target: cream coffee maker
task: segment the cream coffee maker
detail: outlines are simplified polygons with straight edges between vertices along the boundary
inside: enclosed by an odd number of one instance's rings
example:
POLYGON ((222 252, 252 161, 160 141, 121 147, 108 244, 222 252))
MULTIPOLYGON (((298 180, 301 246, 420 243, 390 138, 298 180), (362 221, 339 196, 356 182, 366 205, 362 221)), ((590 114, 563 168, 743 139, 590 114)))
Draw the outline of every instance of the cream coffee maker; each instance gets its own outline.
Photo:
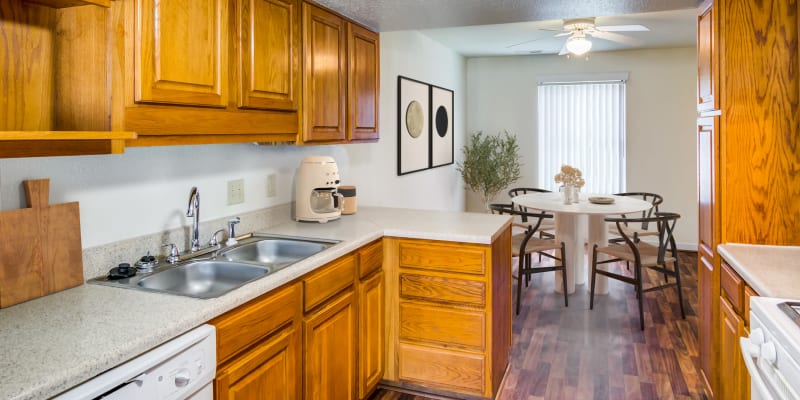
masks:
POLYGON ((295 220, 300 221, 309 221, 323 223, 340 218, 343 204, 343 196, 337 191, 340 181, 337 164, 332 157, 324 156, 306 156, 301 162, 296 179, 296 191, 295 220))

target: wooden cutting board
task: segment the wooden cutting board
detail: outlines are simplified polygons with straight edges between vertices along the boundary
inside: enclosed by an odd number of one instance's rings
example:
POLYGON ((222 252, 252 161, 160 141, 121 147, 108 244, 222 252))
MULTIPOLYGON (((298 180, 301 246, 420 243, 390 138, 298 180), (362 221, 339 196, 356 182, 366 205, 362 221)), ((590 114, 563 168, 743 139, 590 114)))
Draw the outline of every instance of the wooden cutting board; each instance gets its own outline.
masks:
POLYGON ((23 180, 28 208, 4 211, 0 211, 0 308, 6 307, 82 284, 83 280, 82 254, 79 207, 78 202, 49 205, 49 179, 23 180))

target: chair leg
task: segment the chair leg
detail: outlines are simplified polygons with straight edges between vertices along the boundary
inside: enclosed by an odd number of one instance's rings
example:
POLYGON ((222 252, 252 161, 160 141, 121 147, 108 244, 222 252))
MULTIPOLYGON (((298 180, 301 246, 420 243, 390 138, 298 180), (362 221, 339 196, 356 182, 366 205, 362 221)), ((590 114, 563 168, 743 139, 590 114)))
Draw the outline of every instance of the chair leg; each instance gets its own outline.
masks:
POLYGON ((642 331, 644 330, 643 307, 643 302, 642 279, 642 267, 638 265, 635 265, 635 282, 637 293, 639 311, 640 327, 642 331))
MULTIPOLYGON (((592 257, 591 283, 590 294, 590 310, 593 310, 593 305, 595 289, 596 274, 597 260, 597 246, 596 244, 593 246, 592 257)), ((566 278, 566 270, 565 272, 565 280, 566 278)))
POLYGON ((516 303, 516 315, 519 315, 520 311, 521 294, 523 279, 524 269, 524 265, 526 257, 522 256, 518 258, 519 266, 519 270, 517 280, 518 280, 517 284, 516 303))
POLYGON ((566 271, 567 267, 566 260, 565 243, 561 241, 561 262, 563 269, 562 276, 563 294, 564 292, 565 307, 568 307, 567 276, 567 272, 566 271))
POLYGON ((525 286, 528 287, 530 283, 532 272, 531 273, 532 263, 532 254, 529 253, 525 255, 527 267, 526 269, 525 286))
POLYGON ((678 293, 678 297, 681 313, 682 319, 685 319, 685 314, 682 293, 680 274, 680 270, 678 262, 676 257, 676 261, 673 263, 675 270, 676 286, 678 293))

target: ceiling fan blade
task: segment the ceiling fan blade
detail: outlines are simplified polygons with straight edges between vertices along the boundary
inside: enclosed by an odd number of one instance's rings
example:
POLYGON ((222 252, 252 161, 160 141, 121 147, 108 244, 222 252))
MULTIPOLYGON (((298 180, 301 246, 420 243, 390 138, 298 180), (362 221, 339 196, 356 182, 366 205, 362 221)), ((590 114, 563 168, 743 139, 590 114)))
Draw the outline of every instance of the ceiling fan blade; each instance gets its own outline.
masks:
POLYGON ((644 31, 650 31, 650 29, 642 25, 610 25, 608 26, 595 26, 596 30, 607 32, 623 32, 644 31))
POLYGON ((558 32, 565 31, 563 28, 538 28, 538 30, 550 31, 554 31, 558 32))
POLYGON ((565 41, 559 53, 558 54, 559 56, 564 55, 569 53, 566 46, 566 41, 565 41))
POLYGON ((564 32, 554 35, 554 37, 561 37, 568 36, 573 34, 573 32, 566 31, 568 32, 564 32))
POLYGON ((624 44, 631 46, 636 46, 641 45, 642 41, 638 39, 627 36, 621 34, 610 32, 600 31, 596 31, 589 34, 596 38, 607 40, 624 44))

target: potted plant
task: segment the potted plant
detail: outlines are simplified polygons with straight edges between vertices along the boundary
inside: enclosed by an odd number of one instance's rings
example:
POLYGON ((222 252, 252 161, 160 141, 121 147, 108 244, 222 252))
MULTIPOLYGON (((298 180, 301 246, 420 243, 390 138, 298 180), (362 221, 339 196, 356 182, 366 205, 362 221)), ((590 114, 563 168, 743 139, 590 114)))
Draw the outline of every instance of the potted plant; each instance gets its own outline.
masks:
POLYGON ((491 201, 499 192, 518 180, 521 175, 521 164, 516 136, 505 131, 495 136, 485 135, 480 131, 471 136, 462 150, 464 157, 463 163, 457 163, 457 169, 461 174, 467 187, 471 190, 481 195, 487 211, 491 201))

